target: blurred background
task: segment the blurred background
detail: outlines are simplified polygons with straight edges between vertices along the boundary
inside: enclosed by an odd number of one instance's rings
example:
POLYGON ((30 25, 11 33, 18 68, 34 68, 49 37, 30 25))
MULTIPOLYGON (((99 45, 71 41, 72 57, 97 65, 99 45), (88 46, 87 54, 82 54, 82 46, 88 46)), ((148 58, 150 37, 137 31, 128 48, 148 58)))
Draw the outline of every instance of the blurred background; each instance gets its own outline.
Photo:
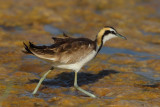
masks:
POLYGON ((5 107, 13 106, 11 107, 46 106, 77 106, 81 105, 86 107, 101 106, 128 106, 132 105, 136 107, 139 106, 153 106, 157 107, 160 106, 160 0, 80 0, 4 0, 0 0, 0 78, 0 106, 5 107), (85 67, 82 70, 79 74, 80 78, 77 80, 81 87, 97 95, 101 99, 94 99, 87 97, 73 88, 73 83, 74 73, 67 70, 58 69, 52 72, 48 75, 46 80, 36 96, 31 95, 39 79, 50 67, 52 63, 38 58, 31 55, 26 55, 21 52, 23 48, 23 41, 31 41, 38 45, 46 44, 48 45, 53 43, 52 36, 61 36, 64 32, 69 35, 75 37, 85 37, 94 40, 100 29, 105 26, 113 26, 117 31, 128 39, 127 41, 119 39, 114 39, 107 42, 98 56, 85 67))

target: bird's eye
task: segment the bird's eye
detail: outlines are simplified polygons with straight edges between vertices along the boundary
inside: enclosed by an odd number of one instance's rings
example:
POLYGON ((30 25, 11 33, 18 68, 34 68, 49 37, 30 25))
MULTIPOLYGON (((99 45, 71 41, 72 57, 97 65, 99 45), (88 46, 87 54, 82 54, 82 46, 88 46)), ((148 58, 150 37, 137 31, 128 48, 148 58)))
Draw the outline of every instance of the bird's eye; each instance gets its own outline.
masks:
POLYGON ((115 31, 111 31, 112 34, 116 34, 115 31))
POLYGON ((108 35, 110 32, 111 31, 105 31, 104 35, 108 35))

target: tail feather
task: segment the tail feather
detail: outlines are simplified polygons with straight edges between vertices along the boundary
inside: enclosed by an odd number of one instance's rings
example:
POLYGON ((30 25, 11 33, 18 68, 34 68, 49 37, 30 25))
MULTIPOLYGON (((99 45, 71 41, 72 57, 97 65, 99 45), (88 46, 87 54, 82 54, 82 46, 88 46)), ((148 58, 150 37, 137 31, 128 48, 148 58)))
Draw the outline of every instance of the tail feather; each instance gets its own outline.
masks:
POLYGON ((63 31, 63 36, 69 38, 69 36, 64 32, 63 31))
POLYGON ((29 54, 33 54, 30 49, 31 45, 32 47, 33 45, 30 41, 29 44, 24 42, 23 41, 24 46, 24 50, 21 51, 24 53, 29 54))
POLYGON ((29 47, 33 47, 34 49, 35 45, 29 41, 29 47))

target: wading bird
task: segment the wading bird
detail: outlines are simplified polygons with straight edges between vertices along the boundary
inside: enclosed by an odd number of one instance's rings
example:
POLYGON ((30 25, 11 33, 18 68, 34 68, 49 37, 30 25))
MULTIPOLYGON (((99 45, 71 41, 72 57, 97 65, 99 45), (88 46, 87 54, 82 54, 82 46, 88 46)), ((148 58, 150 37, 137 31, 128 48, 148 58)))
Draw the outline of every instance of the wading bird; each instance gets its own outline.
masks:
POLYGON ((68 37, 65 33, 63 38, 53 37, 52 39, 54 40, 54 44, 53 44, 49 46, 37 46, 30 42, 28 43, 24 43, 25 50, 23 50, 23 52, 28 54, 32 54, 36 56, 41 58, 46 59, 53 61, 53 64, 50 70, 46 72, 40 80, 38 84, 32 94, 36 94, 36 93, 42 82, 51 71, 55 68, 69 69, 74 71, 75 72, 74 83, 74 87, 78 90, 82 92, 91 97, 96 98, 96 96, 95 95, 88 92, 78 86, 77 81, 77 74, 84 65, 95 57, 97 57, 96 56, 106 41, 107 41, 113 38, 118 37, 123 38, 121 39, 125 39, 127 38, 121 35, 112 27, 111 27, 105 26, 107 27, 102 28, 98 34, 97 35, 95 40, 93 41, 89 39, 85 38, 76 38, 68 37))

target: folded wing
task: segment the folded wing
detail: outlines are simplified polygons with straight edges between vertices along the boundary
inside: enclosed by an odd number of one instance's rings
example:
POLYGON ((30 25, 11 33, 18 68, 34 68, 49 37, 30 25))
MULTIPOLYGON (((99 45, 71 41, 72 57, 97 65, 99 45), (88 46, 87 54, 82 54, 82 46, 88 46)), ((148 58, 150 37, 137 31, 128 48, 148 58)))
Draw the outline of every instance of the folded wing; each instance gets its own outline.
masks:
POLYGON ((91 52, 96 48, 94 42, 86 38, 72 38, 68 37, 66 38, 54 38, 55 43, 53 45, 49 46, 37 46, 30 42, 29 43, 29 44, 24 43, 25 49, 26 50, 22 52, 33 54, 41 58, 42 58, 54 61, 55 62, 66 64, 74 63, 78 61, 79 61, 84 58, 91 52))

